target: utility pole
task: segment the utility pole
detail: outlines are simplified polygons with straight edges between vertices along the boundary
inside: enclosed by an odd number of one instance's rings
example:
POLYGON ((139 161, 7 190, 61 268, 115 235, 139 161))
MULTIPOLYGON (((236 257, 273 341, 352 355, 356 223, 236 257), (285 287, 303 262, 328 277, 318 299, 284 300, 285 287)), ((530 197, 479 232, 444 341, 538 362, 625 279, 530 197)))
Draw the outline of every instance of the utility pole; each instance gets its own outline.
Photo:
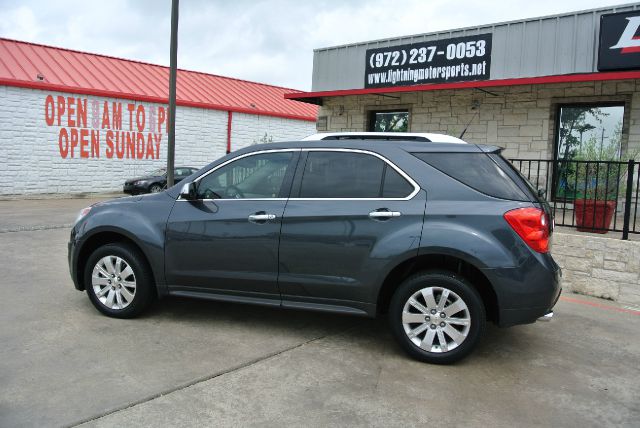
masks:
POLYGON ((174 186, 174 170, 175 148, 175 125, 176 103, 176 88, 177 66, 178 27, 178 18, 179 0, 172 0, 171 15, 170 59, 169 97, 168 130, 167 165, 167 187, 174 186))

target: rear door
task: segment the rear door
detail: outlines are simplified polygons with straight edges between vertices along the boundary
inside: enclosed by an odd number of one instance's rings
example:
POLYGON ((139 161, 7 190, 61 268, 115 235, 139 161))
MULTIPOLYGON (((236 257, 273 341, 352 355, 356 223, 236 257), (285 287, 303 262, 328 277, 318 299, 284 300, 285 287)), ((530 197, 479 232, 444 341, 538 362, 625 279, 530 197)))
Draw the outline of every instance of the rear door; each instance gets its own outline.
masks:
POLYGON ((400 258, 417 252, 421 231, 426 199, 424 191, 395 165, 375 153, 360 150, 342 149, 304 149, 297 171, 295 183, 284 213, 280 243, 280 263, 279 284, 284 306, 304 306, 309 303, 340 306, 368 310, 374 305, 381 273, 400 258))

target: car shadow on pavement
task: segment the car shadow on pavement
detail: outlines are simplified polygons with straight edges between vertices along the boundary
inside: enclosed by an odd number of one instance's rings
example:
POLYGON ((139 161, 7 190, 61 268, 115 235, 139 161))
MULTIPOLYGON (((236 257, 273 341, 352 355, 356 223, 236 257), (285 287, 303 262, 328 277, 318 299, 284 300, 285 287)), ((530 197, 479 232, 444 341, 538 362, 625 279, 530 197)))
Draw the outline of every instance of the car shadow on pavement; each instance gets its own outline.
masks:
MULTIPOLYGON (((347 315, 224 302, 209 301, 177 297, 168 297, 157 302, 142 318, 151 320, 157 317, 172 322, 197 325, 202 328, 209 324, 216 329, 228 326, 263 330, 267 334, 295 334, 300 331, 317 331, 317 337, 322 338, 334 336, 358 346, 366 347, 369 352, 378 352, 403 358, 408 358, 396 343, 391 335, 386 316, 382 315, 374 319, 347 315)), ((500 328, 488 321, 486 332, 477 349, 471 356, 457 364, 467 364, 475 360, 495 359, 498 364, 501 360, 512 359, 515 354, 526 360, 526 356, 539 354, 541 345, 544 341, 544 335, 538 333, 533 325, 518 326, 510 328, 500 328)))

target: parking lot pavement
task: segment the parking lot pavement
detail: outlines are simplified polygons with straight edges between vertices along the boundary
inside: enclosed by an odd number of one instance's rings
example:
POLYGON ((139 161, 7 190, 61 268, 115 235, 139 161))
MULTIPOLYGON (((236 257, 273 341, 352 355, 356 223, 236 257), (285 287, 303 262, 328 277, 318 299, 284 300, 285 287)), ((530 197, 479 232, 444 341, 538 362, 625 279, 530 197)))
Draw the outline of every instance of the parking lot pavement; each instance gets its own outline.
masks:
MULTIPOLYGON (((610 302, 567 294, 558 304, 554 321, 506 329, 491 328, 475 354, 455 366, 432 366, 408 359, 393 342, 384 321, 248 306, 175 299, 163 299, 144 317, 134 320, 116 320, 100 316, 83 293, 74 290, 67 272, 66 253, 67 229, 0 233, 0 256, 3 278, 0 290, 0 426, 64 426, 87 421, 85 426, 192 426, 283 425, 416 426, 436 423, 457 426, 542 426, 636 426, 640 416, 638 369, 640 362, 640 314, 610 302)), ((53 222, 45 200, 39 208, 47 218, 30 218, 35 223, 53 222)))
POLYGON ((105 197, 96 196, 91 198, 64 199, 20 200, 0 200, 0 232, 65 227, 73 223, 77 215, 81 209, 101 200, 105 200, 105 197))

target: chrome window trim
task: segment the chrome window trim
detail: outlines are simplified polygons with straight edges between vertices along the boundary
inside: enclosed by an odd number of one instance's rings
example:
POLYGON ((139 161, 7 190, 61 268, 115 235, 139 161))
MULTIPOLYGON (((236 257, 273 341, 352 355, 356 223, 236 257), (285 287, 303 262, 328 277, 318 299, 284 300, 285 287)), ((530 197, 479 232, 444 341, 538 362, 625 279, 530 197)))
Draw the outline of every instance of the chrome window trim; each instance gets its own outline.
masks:
POLYGON ((378 158, 390 166, 412 185, 414 189, 408 196, 400 198, 320 198, 304 198, 290 197, 289 200, 300 201, 404 201, 412 199, 420 190, 419 185, 407 174, 390 160, 379 154, 371 151, 360 149, 323 148, 303 148, 302 151, 327 152, 345 152, 367 154, 378 158))
MULTIPOLYGON (((271 149, 247 153, 233 158, 219 165, 196 178, 191 182, 196 183, 208 175, 232 162, 249 156, 267 153, 290 152, 299 152, 303 151, 312 152, 339 152, 358 153, 370 155, 378 158, 390 166, 412 185, 414 189, 408 196, 401 198, 299 198, 295 197, 285 198, 237 198, 227 199, 223 198, 217 199, 196 199, 205 202, 216 201, 285 201, 289 200, 298 201, 404 201, 411 200, 420 190, 419 185, 407 174, 390 160, 379 154, 371 151, 360 149, 328 148, 289 148, 287 149, 271 149)), ((187 201, 179 195, 177 201, 187 201)))

